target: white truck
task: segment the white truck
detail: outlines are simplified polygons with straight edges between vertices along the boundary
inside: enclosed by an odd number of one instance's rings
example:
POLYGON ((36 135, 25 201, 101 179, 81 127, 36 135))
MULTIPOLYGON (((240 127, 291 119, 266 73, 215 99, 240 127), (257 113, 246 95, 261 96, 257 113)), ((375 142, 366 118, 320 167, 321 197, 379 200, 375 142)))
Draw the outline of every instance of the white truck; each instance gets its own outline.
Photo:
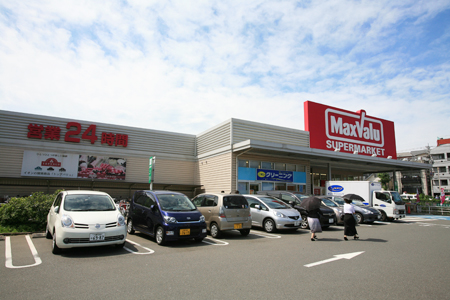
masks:
POLYGON ((358 181, 326 181, 326 191, 327 195, 340 196, 347 194, 356 194, 360 196, 365 200, 364 204, 377 209, 381 212, 383 221, 405 218, 405 205, 397 191, 383 191, 380 182, 358 181))

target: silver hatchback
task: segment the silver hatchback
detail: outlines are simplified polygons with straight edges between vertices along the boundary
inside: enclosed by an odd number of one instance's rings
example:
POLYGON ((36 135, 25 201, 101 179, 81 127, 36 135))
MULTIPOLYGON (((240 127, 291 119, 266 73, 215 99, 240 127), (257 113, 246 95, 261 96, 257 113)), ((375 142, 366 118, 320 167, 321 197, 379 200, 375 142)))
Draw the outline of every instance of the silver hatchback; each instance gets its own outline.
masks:
POLYGON ((267 232, 274 232, 281 229, 296 230, 299 228, 302 220, 299 212, 280 200, 266 195, 244 195, 244 196, 249 204, 252 218, 252 226, 261 227, 267 232))

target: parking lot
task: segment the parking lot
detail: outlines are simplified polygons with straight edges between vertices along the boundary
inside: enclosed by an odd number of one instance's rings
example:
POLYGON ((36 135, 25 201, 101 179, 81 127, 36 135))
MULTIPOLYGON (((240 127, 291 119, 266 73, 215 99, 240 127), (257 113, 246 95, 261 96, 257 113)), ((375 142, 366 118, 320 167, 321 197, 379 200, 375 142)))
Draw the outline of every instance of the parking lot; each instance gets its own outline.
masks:
POLYGON ((408 217, 404 220, 391 223, 376 222, 370 225, 361 225, 357 227, 361 240, 343 241, 343 226, 333 226, 321 233, 318 241, 311 242, 309 231, 267 233, 254 228, 247 237, 241 236, 238 231, 225 234, 221 239, 214 239, 209 236, 202 242, 186 241, 173 242, 165 246, 158 246, 154 240, 142 234, 128 235, 127 242, 124 248, 104 247, 69 249, 58 255, 51 254, 51 241, 39 234, 2 237, 0 244, 5 250, 0 267, 1 282, 0 299, 77 299, 81 298, 140 299, 144 298, 161 299, 263 299, 286 298, 325 299, 361 299, 378 298, 413 299, 447 299, 450 292, 448 284, 450 233, 450 220, 443 218, 408 217))

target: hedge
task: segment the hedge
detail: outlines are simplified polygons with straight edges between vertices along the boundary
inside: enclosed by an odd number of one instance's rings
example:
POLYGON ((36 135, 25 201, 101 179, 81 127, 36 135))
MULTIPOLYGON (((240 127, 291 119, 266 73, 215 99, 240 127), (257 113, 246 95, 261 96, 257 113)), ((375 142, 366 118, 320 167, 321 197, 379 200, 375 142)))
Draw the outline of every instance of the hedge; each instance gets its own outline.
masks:
POLYGON ((7 203, 0 206, 0 232, 27 232, 44 231, 46 226, 48 212, 56 196, 61 191, 59 190, 52 194, 45 194, 42 192, 37 192, 27 197, 12 197, 7 203))

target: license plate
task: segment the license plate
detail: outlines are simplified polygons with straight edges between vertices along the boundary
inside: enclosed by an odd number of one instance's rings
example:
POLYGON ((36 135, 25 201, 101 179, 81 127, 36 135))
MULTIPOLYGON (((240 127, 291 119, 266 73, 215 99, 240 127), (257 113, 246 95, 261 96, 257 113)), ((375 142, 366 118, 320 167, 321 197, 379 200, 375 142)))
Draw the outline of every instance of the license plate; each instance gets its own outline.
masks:
POLYGON ((294 224, 294 226, 299 226, 300 224, 300 222, 299 221, 295 221, 294 224))
POLYGON ((104 241, 105 239, 105 235, 104 233, 102 234, 90 234, 89 240, 92 241, 104 241))
POLYGON ((237 223, 239 224, 234 224, 234 229, 242 229, 242 223, 237 223))
POLYGON ((335 220, 331 218, 330 220, 329 218, 329 223, 333 223, 334 221, 335 220))
POLYGON ((190 235, 190 229, 180 229, 180 235, 190 235))

